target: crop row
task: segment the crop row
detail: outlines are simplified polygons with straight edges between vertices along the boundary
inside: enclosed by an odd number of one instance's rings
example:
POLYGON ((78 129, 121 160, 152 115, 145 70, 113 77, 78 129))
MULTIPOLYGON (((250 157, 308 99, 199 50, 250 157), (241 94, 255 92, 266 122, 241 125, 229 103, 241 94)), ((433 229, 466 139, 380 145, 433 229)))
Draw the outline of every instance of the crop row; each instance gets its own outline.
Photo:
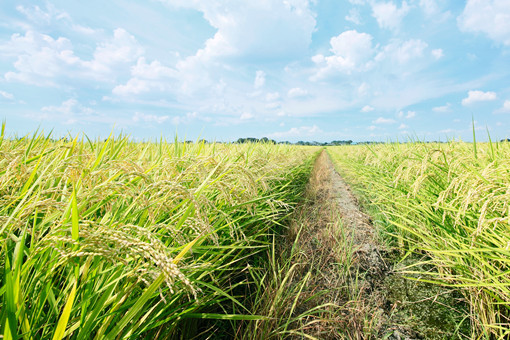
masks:
POLYGON ((510 331, 510 143, 473 143, 452 142, 444 144, 416 143, 342 147, 328 149, 337 163, 339 169, 355 186, 362 196, 367 198, 377 220, 391 240, 405 252, 425 255, 426 260, 406 269, 407 274, 420 276, 422 280, 461 289, 471 309, 470 319, 477 336, 507 338, 510 331), (432 268, 428 272, 417 268, 432 268))
POLYGON ((75 339, 130 338, 191 338, 223 322, 222 330, 226 335, 241 323, 262 318, 252 313, 245 297, 251 284, 248 269, 257 270, 265 260, 274 234, 281 230, 282 222, 299 199, 311 167, 314 149, 264 144, 229 145, 196 143, 134 142, 125 137, 111 137, 105 141, 92 141, 88 138, 54 141, 40 134, 18 139, 8 139, 2 134, 0 145, 0 330, 4 339, 59 339, 66 337, 75 339))

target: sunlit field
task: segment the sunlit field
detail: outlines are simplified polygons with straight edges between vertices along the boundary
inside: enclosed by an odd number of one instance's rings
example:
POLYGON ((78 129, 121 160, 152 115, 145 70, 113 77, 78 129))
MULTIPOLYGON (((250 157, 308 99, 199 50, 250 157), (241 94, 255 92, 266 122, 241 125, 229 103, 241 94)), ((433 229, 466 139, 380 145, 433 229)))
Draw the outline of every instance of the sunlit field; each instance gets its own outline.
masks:
POLYGON ((226 337, 234 336, 232 323, 261 318, 251 312, 246 295, 252 284, 250 271, 257 271, 265 261, 274 236, 282 227, 282 220, 291 213, 304 187, 316 149, 264 144, 231 145, 169 142, 134 143, 124 136, 93 142, 82 136, 72 139, 54 141, 40 133, 20 139, 2 138, 0 148, 0 259, 1 333, 5 339, 179 338, 189 338, 213 329, 207 328, 223 320, 226 337))
POLYGON ((510 216, 510 143, 469 143, 459 142, 355 145, 319 147, 262 143, 231 144, 158 140, 137 143, 127 136, 113 136, 93 141, 83 134, 58 140, 39 132, 21 138, 6 136, 4 123, 0 140, 0 332, 4 339, 68 339, 271 338, 348 338, 373 339, 393 332, 380 314, 374 298, 366 291, 367 274, 360 269, 354 230, 343 230, 342 216, 326 186, 333 183, 317 179, 329 177, 327 151, 341 175, 351 185, 386 246, 399 253, 393 268, 408 278, 461 292, 464 309, 456 310, 459 338, 506 338, 510 333, 510 216))
POLYGON ((375 220, 389 241, 397 245, 405 257, 412 253, 421 257, 421 262, 403 269, 406 274, 419 274, 422 280, 461 289, 471 309, 470 317, 474 328, 473 338, 484 337, 508 338, 510 329, 510 143, 476 143, 451 142, 442 144, 432 143, 388 144, 328 148, 340 171, 347 177, 364 199, 375 220), (417 266, 431 268, 428 272, 418 271, 417 266))

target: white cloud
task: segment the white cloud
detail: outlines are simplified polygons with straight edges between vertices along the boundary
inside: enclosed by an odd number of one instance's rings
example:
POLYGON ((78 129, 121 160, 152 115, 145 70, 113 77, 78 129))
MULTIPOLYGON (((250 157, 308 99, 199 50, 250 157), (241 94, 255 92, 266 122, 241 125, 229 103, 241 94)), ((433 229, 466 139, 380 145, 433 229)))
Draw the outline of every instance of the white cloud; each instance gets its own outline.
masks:
POLYGON ((131 68, 131 72, 132 78, 128 80, 125 85, 118 85, 111 91, 117 95, 126 96, 134 94, 139 94, 156 90, 159 91, 163 91, 173 89, 173 85, 178 75, 176 70, 162 65, 158 60, 152 61, 149 65, 144 57, 140 57, 138 60, 136 65, 131 68))
POLYGON ((79 122, 83 122, 89 119, 97 113, 94 110, 88 107, 83 106, 75 99, 70 99, 62 102, 60 106, 46 106, 41 109, 43 113, 38 119, 51 120, 58 120, 63 122, 63 124, 73 124, 79 122))
POLYGON ((74 54, 73 47, 69 39, 61 37, 55 39, 51 36, 32 31, 27 31, 24 36, 17 34, 12 35, 10 41, 0 47, 0 54, 18 58, 13 65, 18 72, 10 71, 5 74, 5 79, 9 81, 18 81, 36 85, 57 86, 56 78, 59 77, 59 85, 66 82, 62 78, 73 82, 77 79, 90 79, 111 82, 116 76, 119 69, 128 67, 131 62, 135 60, 142 54, 143 50, 134 37, 122 29, 116 29, 111 39, 101 42, 97 46, 92 60, 83 60, 74 54))
POLYGON ((0 90, 0 95, 5 98, 10 100, 14 99, 14 95, 5 91, 0 90))
POLYGON ((412 39, 405 41, 394 40, 384 47, 383 51, 379 53, 376 57, 376 61, 381 61, 388 58, 402 64, 409 62, 409 61, 423 56, 424 51, 428 46, 424 41, 417 39, 412 39))
POLYGON ((435 0, 420 0, 419 6, 420 4, 420 6, 426 14, 428 16, 432 16, 438 13, 439 11, 439 7, 435 0))
POLYGON ((402 1, 402 5, 399 9, 393 1, 388 2, 372 2, 372 15, 377 21, 380 27, 382 28, 394 30, 399 29, 402 19, 406 16, 410 9, 406 1, 402 1))
POLYGON ((314 80, 320 79, 338 71, 349 74, 353 71, 359 71, 366 70, 370 65, 369 61, 375 52, 372 46, 372 41, 373 37, 369 34, 365 33, 360 33, 355 30, 350 30, 344 32, 337 36, 331 38, 330 42, 332 55, 326 57, 322 55, 316 55, 311 59, 320 67, 313 79, 314 80))
POLYGON ((254 118, 254 115, 253 114, 248 112, 244 112, 240 117, 240 120, 249 120, 254 118))
POLYGON ((54 27, 59 24, 78 33, 88 35, 95 34, 101 31, 74 23, 71 17, 68 13, 57 8, 52 4, 46 1, 44 9, 37 5, 27 6, 20 5, 16 6, 16 10, 24 15, 33 24, 41 26, 50 26, 54 27))
POLYGON ((451 103, 447 103, 446 105, 442 106, 435 107, 432 109, 434 112, 438 112, 443 113, 450 112, 451 110, 451 103))
POLYGON ((23 14, 31 21, 35 22, 39 22, 50 23, 52 16, 52 14, 43 10, 38 6, 36 5, 31 7, 27 7, 20 5, 19 5, 15 7, 17 11, 23 14))
POLYGON ((477 102, 484 101, 492 101, 496 99, 497 99, 497 97, 496 93, 491 91, 486 92, 475 90, 477 91, 468 91, 468 97, 464 98, 462 101, 462 105, 466 106, 477 102))
POLYGON ((259 89, 265 85, 266 79, 266 74, 264 71, 260 70, 259 69, 256 73, 255 79, 254 82, 254 87, 255 89, 259 89))
POLYGON ((187 115, 174 117, 172 118, 172 122, 174 125, 187 124, 188 124, 192 122, 197 119, 198 119, 198 113, 194 111, 193 112, 189 112, 185 114, 187 115))
POLYGON ((282 104, 279 102, 270 102, 271 103, 267 103, 265 106, 266 109, 271 110, 281 109, 282 108, 282 104))
POLYGON ((92 69, 100 70, 103 68, 108 68, 115 67, 120 64, 133 62, 139 58, 145 52, 141 46, 137 41, 135 37, 125 30, 121 28, 118 28, 114 30, 113 38, 99 44, 94 53, 94 59, 92 63, 92 69))
POLYGON ((391 124, 396 123, 396 121, 392 119, 381 117, 380 117, 375 120, 371 122, 374 124, 391 124))
POLYGON ((370 85, 365 82, 364 82, 357 88, 358 95, 363 96, 369 95, 370 85))
POLYGON ((442 49, 435 49, 431 51, 432 54, 435 59, 438 60, 444 56, 444 53, 442 49))
POLYGON ((138 112, 135 112, 135 113, 132 118, 132 121, 136 123, 142 122, 149 123, 154 123, 161 124, 165 122, 170 119, 170 117, 166 115, 164 116, 160 116, 156 115, 146 114, 138 112))
POLYGON ((400 130, 407 129, 409 126, 403 123, 399 125, 398 129, 400 130))
POLYGON ((400 111, 397 113, 397 117, 403 119, 401 118, 409 119, 414 118, 416 116, 416 112, 414 111, 408 111, 406 114, 404 111, 400 111))
POLYGON ((91 109, 86 107, 85 107, 78 103, 79 102, 75 99, 70 99, 65 101, 59 106, 47 106, 42 108, 42 111, 49 112, 57 112, 67 114, 71 114, 77 112, 85 114, 91 114, 95 111, 91 109))
POLYGON ((36 5, 30 6, 26 6, 20 5, 16 6, 16 10, 24 15, 27 19, 33 23, 40 24, 44 24, 48 25, 55 21, 63 21, 67 23, 73 22, 70 16, 67 12, 58 9, 52 4, 46 1, 44 9, 36 5))
POLYGON ((195 54, 179 61, 176 68, 179 72, 182 92, 191 95, 201 92, 207 92, 208 88, 217 81, 219 70, 232 69, 231 65, 239 61, 253 60, 257 62, 270 61, 295 60, 298 56, 306 54, 316 24, 315 15, 310 8, 308 0, 273 0, 245 2, 241 7, 237 1, 226 0, 210 1, 186 0, 160 0, 168 5, 189 8, 202 12, 205 20, 217 30, 213 37, 206 41, 204 48, 198 50, 195 54), (228 59, 229 65, 225 64, 228 59))
POLYGON ((508 112, 510 112, 510 100, 505 100, 503 107, 504 110, 508 112))
POLYGON ((290 98, 300 98, 308 96, 308 94, 309 94, 307 90, 297 87, 295 88, 293 88, 288 91, 287 96, 290 98))
POLYGON ((316 125, 308 126, 294 127, 287 131, 281 132, 276 132, 270 135, 271 138, 279 139, 286 138, 302 138, 306 137, 311 138, 319 137, 324 132, 316 125))
POLYGON ((374 110, 374 107, 370 106, 371 105, 368 105, 364 106, 361 110, 361 112, 370 112, 374 110))
POLYGON ((376 130, 378 128, 376 126, 372 125, 368 127, 367 126, 367 130, 372 131, 376 130))
POLYGON ((486 34, 493 40, 508 46, 510 43, 510 5, 508 0, 468 0, 463 12, 457 19, 458 26, 462 31, 469 32, 481 32, 486 34))
POLYGON ((505 100, 502 107, 495 112, 497 113, 510 113, 510 100, 505 100))
POLYGON ((347 68, 351 68, 355 67, 372 55, 372 36, 366 33, 359 33, 355 30, 349 30, 351 31, 346 31, 335 37, 331 38, 330 42, 331 44, 331 52, 333 52, 336 57, 335 61, 337 61, 339 66, 345 65, 347 68))
POLYGON ((360 25, 361 23, 361 18, 359 10, 356 8, 352 8, 351 10, 350 8, 349 14, 346 16, 345 17, 346 20, 354 23, 355 24, 360 25))
POLYGON ((156 80, 162 78, 172 78, 176 77, 176 70, 162 65, 159 61, 156 60, 151 62, 150 64, 147 63, 145 58, 143 56, 137 60, 137 64, 131 68, 131 74, 136 77, 139 77, 147 79, 152 79, 156 80))
POLYGON ((279 92, 273 92, 271 93, 267 93, 266 96, 266 101, 270 102, 273 101, 279 100, 281 96, 280 96, 279 92))
POLYGON ((451 11, 443 11, 442 7, 445 5, 445 1, 442 0, 438 2, 438 0, 420 0, 419 5, 422 10, 429 21, 439 21, 443 22, 451 17, 451 11))

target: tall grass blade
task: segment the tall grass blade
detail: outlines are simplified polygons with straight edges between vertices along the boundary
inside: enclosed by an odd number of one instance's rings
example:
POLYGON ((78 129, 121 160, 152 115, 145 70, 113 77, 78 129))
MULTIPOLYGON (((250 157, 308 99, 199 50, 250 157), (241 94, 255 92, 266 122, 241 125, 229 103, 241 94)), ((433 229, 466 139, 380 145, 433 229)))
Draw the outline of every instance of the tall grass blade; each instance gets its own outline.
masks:
POLYGON ((58 322, 55 332, 51 340, 61 340, 64 336, 65 332, 72 309, 76 293, 77 285, 77 281, 75 280, 68 298, 58 322))

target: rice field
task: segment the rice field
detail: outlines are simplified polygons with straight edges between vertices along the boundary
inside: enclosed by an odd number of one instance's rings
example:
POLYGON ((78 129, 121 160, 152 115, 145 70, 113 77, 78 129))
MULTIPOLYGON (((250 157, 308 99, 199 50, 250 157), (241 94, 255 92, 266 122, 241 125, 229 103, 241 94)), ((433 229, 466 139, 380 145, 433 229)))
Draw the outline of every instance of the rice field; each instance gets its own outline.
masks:
MULTIPOLYGON (((233 144, 167 141, 136 142, 126 136, 111 136, 105 140, 92 140, 83 135, 56 140, 40 132, 20 138, 7 137, 3 123, 0 138, 0 336, 4 339, 89 339, 314 338, 376 338, 377 320, 365 301, 355 301, 365 294, 348 285, 358 282, 352 262, 356 245, 345 235, 339 215, 324 188, 308 184, 309 203, 292 222, 294 209, 303 201, 307 184, 316 158, 324 148, 263 143, 233 144), (337 269, 322 278, 314 264, 337 269)), ((510 335, 510 143, 472 143, 450 142, 338 146, 326 148, 338 171, 351 184, 385 241, 398 250, 400 259, 414 259, 397 268, 409 278, 459 290, 468 306, 463 322, 473 331, 463 337, 475 339, 506 338, 510 335)))
POLYGON ((335 161, 337 168, 355 188, 386 238, 401 250, 402 257, 413 256, 420 260, 401 269, 406 274, 424 281, 459 289, 468 303, 471 312, 466 317, 466 322, 471 322, 473 332, 470 336, 475 339, 486 338, 507 339, 510 335, 510 143, 466 143, 453 141, 448 143, 418 143, 350 146, 328 148, 329 153, 335 161))
POLYGON ((4 124, 0 144, 0 333, 4 339, 50 339, 191 338, 221 330, 225 338, 233 338, 243 324, 266 317, 254 314, 248 295, 253 288, 253 272, 263 271, 273 245, 274 235, 281 232, 285 220, 299 200, 318 149, 265 144, 236 145, 169 142, 135 142, 124 136, 92 141, 85 136, 55 141, 40 133, 22 138, 5 138, 4 124))

